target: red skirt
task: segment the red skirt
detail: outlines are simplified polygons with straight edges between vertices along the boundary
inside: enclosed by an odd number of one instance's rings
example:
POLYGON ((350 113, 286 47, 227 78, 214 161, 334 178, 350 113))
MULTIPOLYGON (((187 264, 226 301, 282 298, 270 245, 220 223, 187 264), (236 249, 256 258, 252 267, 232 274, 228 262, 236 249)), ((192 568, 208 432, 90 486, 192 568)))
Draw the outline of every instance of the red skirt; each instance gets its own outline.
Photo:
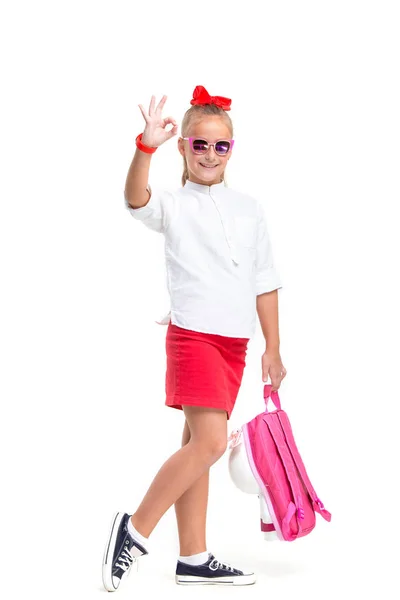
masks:
POLYGON ((242 380, 249 338, 236 338, 188 330, 169 323, 166 335, 166 347, 167 365, 165 382, 166 400, 165 405, 182 410, 182 405, 193 405, 226 410, 228 420, 233 410, 242 380))

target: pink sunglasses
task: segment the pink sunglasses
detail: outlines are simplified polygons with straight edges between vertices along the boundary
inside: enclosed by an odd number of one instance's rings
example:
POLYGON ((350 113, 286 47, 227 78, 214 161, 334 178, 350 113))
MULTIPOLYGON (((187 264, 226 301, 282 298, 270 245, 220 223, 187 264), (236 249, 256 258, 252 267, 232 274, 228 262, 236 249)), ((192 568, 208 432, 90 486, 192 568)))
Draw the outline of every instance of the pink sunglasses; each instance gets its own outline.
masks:
POLYGON ((226 155, 233 147, 234 143, 234 139, 228 140, 219 140, 212 144, 202 138, 188 137, 183 137, 184 140, 188 140, 192 151, 195 154, 200 154, 198 155, 206 154, 212 145, 216 154, 222 156, 226 155))

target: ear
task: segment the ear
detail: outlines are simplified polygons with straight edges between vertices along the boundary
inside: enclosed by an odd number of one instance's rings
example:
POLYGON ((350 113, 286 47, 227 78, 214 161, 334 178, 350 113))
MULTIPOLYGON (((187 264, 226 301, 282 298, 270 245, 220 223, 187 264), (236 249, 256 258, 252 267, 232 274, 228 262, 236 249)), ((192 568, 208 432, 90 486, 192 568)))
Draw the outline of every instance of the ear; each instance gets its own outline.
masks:
POLYGON ((177 141, 178 143, 178 149, 181 155, 184 156, 185 156, 184 141, 182 137, 179 137, 177 141))

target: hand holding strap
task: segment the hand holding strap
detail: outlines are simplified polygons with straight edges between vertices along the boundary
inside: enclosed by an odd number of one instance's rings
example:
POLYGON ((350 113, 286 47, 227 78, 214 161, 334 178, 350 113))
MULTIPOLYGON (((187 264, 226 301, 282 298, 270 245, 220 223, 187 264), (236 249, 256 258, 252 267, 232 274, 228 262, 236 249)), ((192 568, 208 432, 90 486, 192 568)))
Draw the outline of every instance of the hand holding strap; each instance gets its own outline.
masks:
POLYGON ((270 398, 271 400, 278 410, 281 410, 281 405, 279 396, 277 391, 272 391, 272 385, 270 384, 265 384, 264 387, 264 398, 266 405, 266 412, 268 412, 268 402, 270 398))

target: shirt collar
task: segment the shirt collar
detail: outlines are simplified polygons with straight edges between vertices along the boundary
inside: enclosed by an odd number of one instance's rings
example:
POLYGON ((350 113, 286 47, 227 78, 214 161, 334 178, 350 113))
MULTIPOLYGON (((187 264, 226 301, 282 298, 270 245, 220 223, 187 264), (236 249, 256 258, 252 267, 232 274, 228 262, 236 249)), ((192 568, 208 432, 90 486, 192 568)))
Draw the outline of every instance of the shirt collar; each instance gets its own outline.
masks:
POLYGON ((209 194, 215 192, 220 191, 225 187, 225 182, 223 181, 217 184, 210 185, 210 186, 193 182, 187 179, 183 188, 189 190, 197 191, 201 193, 209 194))

